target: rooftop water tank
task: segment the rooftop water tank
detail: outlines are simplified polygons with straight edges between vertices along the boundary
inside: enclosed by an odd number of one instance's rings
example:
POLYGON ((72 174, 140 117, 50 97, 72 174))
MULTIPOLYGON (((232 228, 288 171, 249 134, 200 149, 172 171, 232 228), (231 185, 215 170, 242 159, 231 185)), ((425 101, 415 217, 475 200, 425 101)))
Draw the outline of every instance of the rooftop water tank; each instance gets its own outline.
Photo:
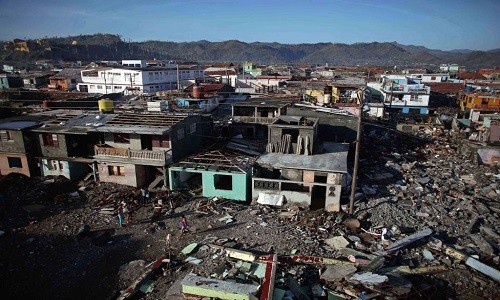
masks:
POLYGON ((98 100, 98 107, 100 112, 103 113, 109 113, 113 112, 114 106, 113 100, 109 99, 105 98, 107 99, 102 99, 98 100))
POLYGON ((193 89, 193 98, 198 99, 202 99, 204 98, 203 87, 201 86, 194 86, 193 89))

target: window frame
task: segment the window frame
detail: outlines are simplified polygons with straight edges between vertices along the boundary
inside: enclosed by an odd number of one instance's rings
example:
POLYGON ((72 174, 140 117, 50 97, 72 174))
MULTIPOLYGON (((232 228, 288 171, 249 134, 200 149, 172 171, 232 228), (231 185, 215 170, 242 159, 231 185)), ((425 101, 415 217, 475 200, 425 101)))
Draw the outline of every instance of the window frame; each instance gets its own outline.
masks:
POLYGON ((58 147, 60 146, 58 136, 58 134, 46 133, 44 133, 42 134, 43 146, 54 147, 58 147))
POLYGON ((9 168, 14 169, 22 169, 23 167, 22 161, 21 157, 7 157, 7 160, 9 168), (16 160, 16 163, 13 163, 12 160, 16 160), (12 166, 15 164, 17 166, 12 166))
POLYGON ((125 176, 125 166, 112 165, 108 165, 107 167, 108 171, 108 176, 125 176))
POLYGON ((5 142, 10 142, 14 141, 13 137, 12 136, 11 131, 7 130, 0 130, 0 141, 5 142))

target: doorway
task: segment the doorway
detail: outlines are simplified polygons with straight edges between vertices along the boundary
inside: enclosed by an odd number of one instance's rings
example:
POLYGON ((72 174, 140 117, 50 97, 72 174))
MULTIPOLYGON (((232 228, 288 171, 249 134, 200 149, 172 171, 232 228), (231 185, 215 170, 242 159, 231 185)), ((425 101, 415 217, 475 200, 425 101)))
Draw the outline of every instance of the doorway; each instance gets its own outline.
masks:
POLYGON ((311 198, 311 203, 310 208, 313 210, 322 209, 325 207, 326 201, 326 186, 321 186, 315 185, 312 187, 311 198))

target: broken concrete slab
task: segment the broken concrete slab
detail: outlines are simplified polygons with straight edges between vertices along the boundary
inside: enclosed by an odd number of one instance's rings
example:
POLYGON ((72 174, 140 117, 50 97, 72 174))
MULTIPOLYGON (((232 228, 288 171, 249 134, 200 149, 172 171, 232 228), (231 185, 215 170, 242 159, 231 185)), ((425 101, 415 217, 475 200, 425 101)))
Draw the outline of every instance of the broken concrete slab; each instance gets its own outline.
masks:
POLYGON ((326 269, 320 276, 321 279, 325 281, 337 281, 342 279, 356 272, 357 270, 356 266, 352 265, 329 265, 326 269))
POLYGON ((259 193, 258 200, 257 198, 257 203, 265 205, 278 206, 282 206, 285 202, 285 198, 283 195, 275 194, 259 193))
POLYGON ((334 249, 339 250, 348 246, 349 245, 349 241, 345 238, 342 236, 338 236, 330 238, 329 238, 323 241, 327 244, 327 245, 334 249))
POLYGON ((351 276, 348 280, 348 281, 352 282, 356 282, 361 284, 370 286, 374 285, 378 285, 388 281, 388 277, 385 275, 380 275, 370 272, 366 272, 362 273, 357 273, 351 276))
POLYGON ((219 299, 236 300, 258 300, 256 295, 259 290, 259 286, 249 284, 245 284, 209 278, 187 274, 182 281, 182 291, 185 296, 211 297, 219 299))
POLYGON ((355 250, 356 249, 347 248, 344 248, 340 249, 340 253, 341 253, 346 256, 351 255, 352 255, 358 258, 365 258, 371 260, 375 259, 378 256, 371 254, 367 254, 363 252, 355 250))
POLYGON ((201 264, 203 261, 202 259, 199 259, 195 257, 190 256, 188 257, 184 260, 184 262, 192 264, 197 265, 201 264))

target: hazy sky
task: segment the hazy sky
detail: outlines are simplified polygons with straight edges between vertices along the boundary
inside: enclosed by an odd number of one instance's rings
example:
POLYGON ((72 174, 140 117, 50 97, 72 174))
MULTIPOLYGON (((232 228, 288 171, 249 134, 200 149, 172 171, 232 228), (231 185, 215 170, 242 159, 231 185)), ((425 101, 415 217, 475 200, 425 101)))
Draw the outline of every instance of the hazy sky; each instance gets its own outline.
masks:
POLYGON ((62 36, 98 33, 96 32, 118 34, 127 40, 140 41, 148 40, 193 41, 201 40, 218 41, 236 39, 247 42, 260 41, 265 42, 298 43, 334 42, 343 43, 396 41, 403 44, 422 45, 431 48, 447 50, 463 48, 485 50, 500 48, 500 0, 328 0, 247 0, 166 0, 162 1, 146 0, 133 1, 125 0, 34 0, 0 0, 0 39, 5 40, 16 38, 36 38, 48 36, 62 36))

